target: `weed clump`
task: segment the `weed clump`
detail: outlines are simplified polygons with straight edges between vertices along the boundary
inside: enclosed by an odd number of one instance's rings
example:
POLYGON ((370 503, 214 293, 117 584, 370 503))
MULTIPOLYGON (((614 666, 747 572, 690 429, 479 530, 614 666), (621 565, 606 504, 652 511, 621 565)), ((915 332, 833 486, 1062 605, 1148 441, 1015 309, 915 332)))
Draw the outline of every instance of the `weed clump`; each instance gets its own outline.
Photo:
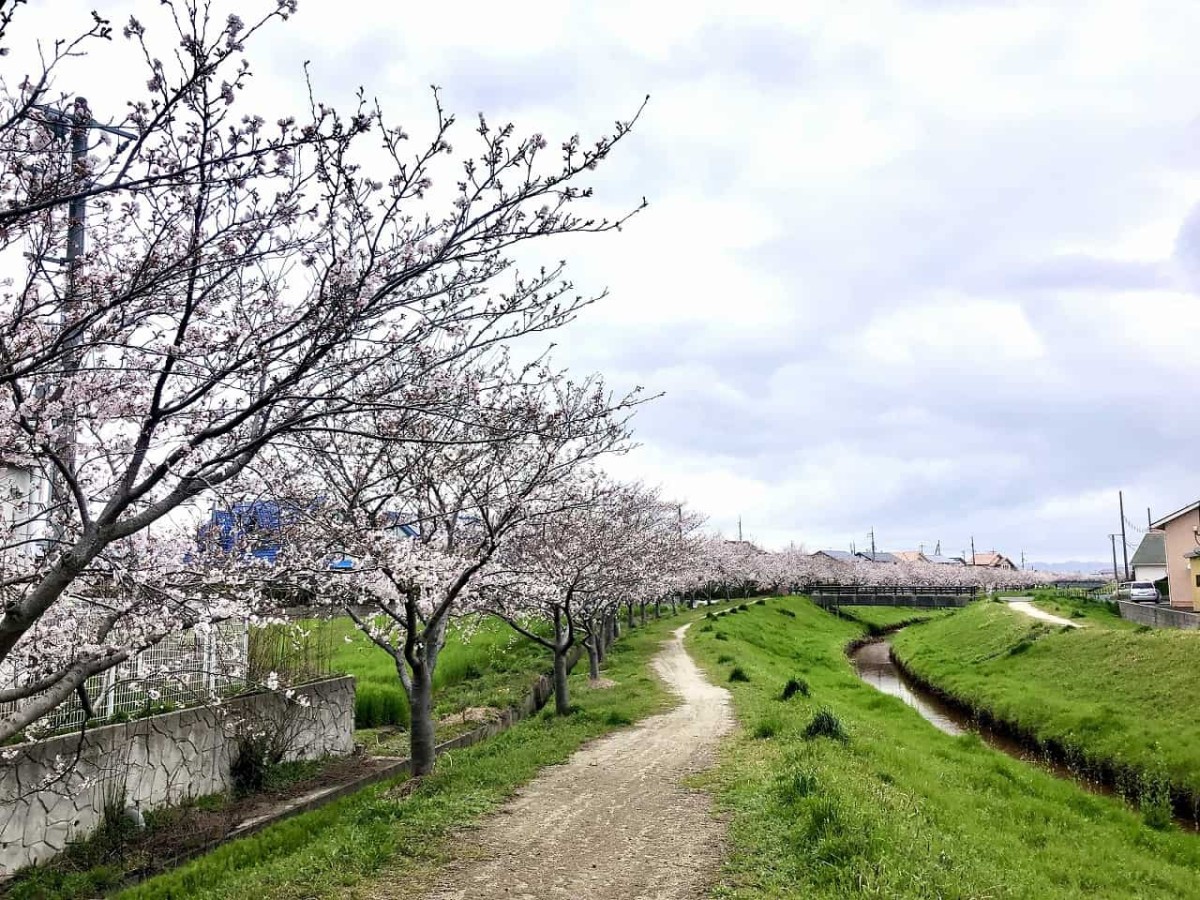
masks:
POLYGON ((814 739, 822 737, 827 737, 844 743, 848 742, 848 735, 837 716, 831 711, 827 709, 821 709, 804 729, 803 736, 807 739, 814 739))
POLYGON ((818 782, 815 774, 807 769, 797 768, 780 774, 776 782, 776 793, 779 800, 786 805, 793 805, 817 792, 818 782))
POLYGON ((810 696, 810 688, 808 684, 804 679, 790 678, 784 687, 780 699, 785 701, 790 699, 798 693, 806 697, 810 696))
POLYGON ((774 737, 782 728, 782 724, 778 717, 773 716, 769 716, 760 720, 755 726, 752 732, 753 736, 757 739, 768 739, 774 737))
POLYGON ((715 640, 723 641, 727 641, 729 639, 724 633, 718 632, 713 636, 715 640))
POLYGON ((718 656, 717 661, 718 664, 726 664, 734 662, 733 657, 727 654, 722 654, 718 656))
POLYGON ((700 632, 712 632, 714 629, 712 624, 710 623, 704 625, 700 628, 700 632))
POLYGON ((796 613, 791 610, 783 608, 778 608, 777 611, 782 615, 791 618, 796 618, 796 613))
POLYGON ((729 675, 728 681, 732 683, 735 682, 741 682, 743 683, 751 681, 749 677, 743 669, 739 666, 735 666, 731 671, 729 675))
POLYGON ((705 619, 710 620, 714 620, 718 617, 711 611, 705 613, 705 619))

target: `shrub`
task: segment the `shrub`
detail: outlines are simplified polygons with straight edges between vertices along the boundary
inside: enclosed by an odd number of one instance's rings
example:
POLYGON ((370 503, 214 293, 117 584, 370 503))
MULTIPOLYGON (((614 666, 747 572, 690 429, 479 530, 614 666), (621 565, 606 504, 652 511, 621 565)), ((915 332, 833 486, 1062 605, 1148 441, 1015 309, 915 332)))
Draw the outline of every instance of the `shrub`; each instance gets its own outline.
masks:
POLYGON ((791 610, 783 608, 778 608, 777 611, 782 615, 791 618, 796 618, 796 613, 791 610))
POLYGON ((755 600, 753 605, 765 605, 767 601, 766 598, 760 598, 755 600))
POLYGON ((708 623, 699 628, 700 632, 712 632, 714 629, 712 623, 708 623))
POLYGON ((718 664, 726 664, 734 662, 733 657, 727 654, 722 654, 718 656, 717 661, 718 664))
POLYGON ((750 678, 740 666, 735 666, 731 671, 728 678, 729 682, 749 682, 750 678))
POLYGON ((755 726, 752 733, 755 738, 760 739, 768 739, 774 737, 782 728, 782 724, 778 717, 774 716, 767 716, 760 720, 755 726))
POLYGON ((806 739, 813 739, 821 737, 827 737, 844 743, 848 742, 848 736, 840 721, 833 712, 828 709, 821 709, 808 724, 804 730, 803 734, 806 739))
POLYGON ((718 632, 714 635, 715 640, 723 641, 727 641, 729 639, 724 633, 718 632))
POLYGON ((738 611, 747 611, 749 607, 747 603, 743 603, 734 608, 738 611))
POLYGON ((781 700, 788 700, 798 693, 806 697, 810 696, 810 688, 808 684, 804 679, 790 678, 783 689, 781 696, 781 700))
POLYGON ((710 620, 714 620, 718 617, 711 611, 705 614, 705 619, 710 620))

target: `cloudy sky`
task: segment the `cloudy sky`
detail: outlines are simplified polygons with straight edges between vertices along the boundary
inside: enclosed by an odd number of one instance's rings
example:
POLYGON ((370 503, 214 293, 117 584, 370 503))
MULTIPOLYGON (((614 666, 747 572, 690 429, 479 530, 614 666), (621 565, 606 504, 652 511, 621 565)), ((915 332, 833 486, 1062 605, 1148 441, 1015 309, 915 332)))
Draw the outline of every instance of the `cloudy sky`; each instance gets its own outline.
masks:
MULTIPOLYGON (((615 385, 664 393, 638 415, 639 450, 613 468, 664 485, 732 534, 741 515, 746 534, 770 546, 800 541, 812 549, 865 544, 873 527, 881 549, 991 547, 1037 560, 1106 559, 1120 488, 1134 524, 1196 500, 1200 410, 1200 4, 1190 2, 945 0, 774 3, 646 2, 395 3, 301 0, 299 14, 250 49, 262 92, 286 107, 302 102, 300 65, 310 59, 318 94, 342 102, 361 84, 419 138, 433 118, 428 86, 438 83, 466 141, 476 112, 555 138, 597 135, 652 97, 636 132, 594 180, 600 209, 620 212, 647 198, 651 205, 620 234, 565 240, 541 252, 568 259, 578 287, 611 293, 558 339, 557 359, 580 371, 602 370, 615 385)), ((119 22, 147 3, 55 0, 40 11, 99 8, 119 22)))

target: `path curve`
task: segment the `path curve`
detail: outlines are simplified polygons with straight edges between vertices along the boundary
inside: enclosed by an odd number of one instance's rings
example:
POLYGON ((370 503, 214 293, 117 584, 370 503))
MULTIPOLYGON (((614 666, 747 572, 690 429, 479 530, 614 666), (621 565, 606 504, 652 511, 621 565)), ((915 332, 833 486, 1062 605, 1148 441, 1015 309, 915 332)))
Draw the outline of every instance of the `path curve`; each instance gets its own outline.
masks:
POLYGON ((683 647, 684 625, 653 660, 654 669, 683 702, 672 711, 646 719, 636 727, 602 738, 579 750, 563 765, 548 767, 474 834, 464 861, 448 867, 427 900, 551 900, 555 898, 593 898, 607 900, 692 900, 703 896, 719 865, 723 826, 712 818, 707 794, 685 788, 680 780, 711 765, 718 739, 733 727, 728 690, 709 684, 683 647))
POLYGON ((1067 619, 1047 612, 1035 606, 1027 599, 1019 599, 1009 601, 1010 608, 1034 618, 1060 625, 1064 625, 1074 628, 1080 628, 1080 624, 1067 619))

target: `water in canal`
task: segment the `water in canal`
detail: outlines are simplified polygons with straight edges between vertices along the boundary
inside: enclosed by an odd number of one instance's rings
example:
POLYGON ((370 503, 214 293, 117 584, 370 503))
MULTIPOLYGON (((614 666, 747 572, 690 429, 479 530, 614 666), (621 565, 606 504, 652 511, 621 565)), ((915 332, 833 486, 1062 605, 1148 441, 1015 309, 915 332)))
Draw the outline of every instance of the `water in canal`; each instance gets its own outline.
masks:
POLYGON ((883 692, 899 698, 919 712, 924 718, 940 730, 952 735, 960 735, 967 732, 976 733, 986 744, 1011 756, 1049 771, 1059 777, 1071 779, 1093 793, 1111 795, 1116 793, 1107 786, 1076 774, 1066 766, 1047 759, 1024 746, 1014 739, 982 725, 958 708, 943 701, 906 676, 892 661, 890 643, 879 639, 860 646, 850 654, 851 661, 861 679, 883 692))

